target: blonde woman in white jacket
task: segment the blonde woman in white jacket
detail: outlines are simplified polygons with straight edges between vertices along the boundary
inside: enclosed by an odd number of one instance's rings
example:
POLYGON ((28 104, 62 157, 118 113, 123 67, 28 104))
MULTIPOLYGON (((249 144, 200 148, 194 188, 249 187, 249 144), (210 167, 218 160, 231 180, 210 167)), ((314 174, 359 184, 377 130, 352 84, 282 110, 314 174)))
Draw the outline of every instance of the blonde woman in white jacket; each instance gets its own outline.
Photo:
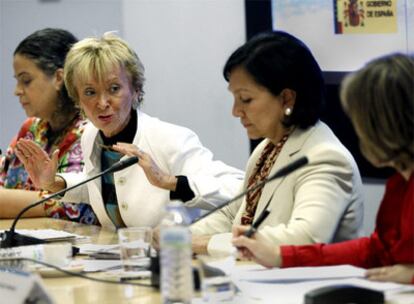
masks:
POLYGON ((55 192, 71 186, 88 177, 95 175, 127 155, 137 155, 139 159, 138 165, 134 165, 115 173, 93 181, 76 190, 68 191, 62 199, 72 202, 85 202, 91 205, 99 220, 101 225, 118 227, 133 226, 157 226, 163 214, 165 204, 171 199, 179 199, 185 202, 186 206, 210 209, 236 195, 242 184, 243 172, 213 159, 212 153, 201 144, 197 136, 191 130, 164 122, 143 113, 137 108, 143 97, 144 69, 138 57, 126 42, 113 34, 106 34, 101 38, 87 38, 75 44, 67 56, 65 64, 65 82, 69 93, 78 104, 90 121, 82 135, 81 144, 85 160, 84 172, 80 174, 64 174, 56 175, 56 152, 50 160, 32 141, 23 140, 18 143, 19 156, 36 185, 43 189, 55 192))

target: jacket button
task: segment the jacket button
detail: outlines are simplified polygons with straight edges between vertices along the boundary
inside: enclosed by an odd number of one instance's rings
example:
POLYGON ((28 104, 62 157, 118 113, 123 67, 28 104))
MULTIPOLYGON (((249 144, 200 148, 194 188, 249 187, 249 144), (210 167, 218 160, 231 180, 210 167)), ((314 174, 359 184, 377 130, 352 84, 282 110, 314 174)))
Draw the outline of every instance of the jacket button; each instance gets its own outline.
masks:
POLYGON ((118 180, 118 184, 120 185, 124 185, 126 181, 126 178, 124 177, 120 177, 118 180))
POLYGON ((128 204, 124 202, 122 203, 121 204, 121 208, 125 210, 129 209, 128 208, 128 204))

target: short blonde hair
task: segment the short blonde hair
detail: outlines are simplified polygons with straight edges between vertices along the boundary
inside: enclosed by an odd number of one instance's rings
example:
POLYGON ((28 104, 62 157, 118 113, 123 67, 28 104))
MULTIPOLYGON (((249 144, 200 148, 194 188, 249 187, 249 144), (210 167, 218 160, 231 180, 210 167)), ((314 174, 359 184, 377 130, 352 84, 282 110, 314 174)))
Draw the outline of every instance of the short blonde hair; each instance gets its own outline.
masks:
POLYGON ((385 164, 391 161, 398 170, 404 170, 413 165, 414 155, 414 57, 398 53, 382 57, 372 61, 358 71, 346 77, 341 86, 341 100, 344 108, 350 118, 359 137, 362 152, 366 158, 375 164, 385 164))
POLYGON ((66 57, 64 68, 64 80, 70 97, 78 104, 79 98, 75 85, 75 79, 82 81, 87 81, 91 79, 95 79, 99 82, 103 83, 107 75, 111 72, 114 67, 120 67, 125 68, 133 89, 139 93, 139 102, 144 94, 143 87, 145 81, 144 72, 144 66, 137 55, 127 43, 112 32, 107 32, 100 38, 94 37, 86 38, 74 44, 66 57))

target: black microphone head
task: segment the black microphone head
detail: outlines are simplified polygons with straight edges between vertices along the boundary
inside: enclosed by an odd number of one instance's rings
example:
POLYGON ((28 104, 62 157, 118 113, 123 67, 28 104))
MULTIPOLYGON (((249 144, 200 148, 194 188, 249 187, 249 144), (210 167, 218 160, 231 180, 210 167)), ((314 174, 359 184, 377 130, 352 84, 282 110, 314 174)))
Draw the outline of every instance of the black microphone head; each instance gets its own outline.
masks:
POLYGON ((136 156, 134 156, 118 162, 116 163, 111 167, 110 168, 108 172, 116 172, 124 169, 138 162, 138 157, 136 156))

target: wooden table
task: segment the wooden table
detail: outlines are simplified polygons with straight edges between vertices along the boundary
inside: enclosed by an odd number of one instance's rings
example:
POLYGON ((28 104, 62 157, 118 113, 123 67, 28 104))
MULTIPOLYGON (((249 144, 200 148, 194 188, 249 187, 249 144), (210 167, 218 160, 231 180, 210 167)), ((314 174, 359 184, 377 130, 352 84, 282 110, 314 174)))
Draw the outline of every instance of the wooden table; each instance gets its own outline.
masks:
MULTIPOLYGON (((126 286, 95 282, 80 278, 74 277, 61 277, 59 278, 43 278, 44 285, 51 296, 55 299, 56 303, 72 304, 95 303, 103 304, 110 303, 120 304, 125 303, 133 304, 135 303, 146 304, 161 303, 160 291, 152 288, 133 286, 126 286)), ((48 218, 37 218, 35 219, 23 219, 18 222, 17 229, 51 229, 62 230, 73 233, 90 237, 90 242, 97 244, 113 244, 117 243, 117 235, 115 229, 104 228, 90 225, 84 225, 76 223, 48 218)), ((398 294, 387 300, 386 304, 414 304, 414 293, 407 294, 398 294)), ((12 222, 11 220, 0 220, 0 229, 9 229, 12 222)), ((88 274, 89 276, 102 277, 102 274, 88 274)), ((148 280, 139 282, 150 284, 148 280)))
MULTIPOLYGON (((144 304, 161 303, 160 292, 153 288, 109 284, 96 282, 76 277, 61 277, 59 278, 43 278, 43 282, 47 290, 57 303, 72 304, 95 303, 105 304, 113 303, 117 304, 128 303, 132 304, 137 303, 144 304)), ((18 222, 17 229, 51 229, 62 230, 81 235, 90 236, 90 243, 103 244, 112 244, 117 243, 117 235, 115 229, 104 228, 90 225, 86 225, 65 221, 48 218, 36 218, 34 219, 23 219, 18 222)), ((9 229, 12 222, 11 220, 0 220, 0 229, 9 229)), ((86 274, 89 276, 102 277, 102 274, 86 274)), ((149 284, 148 280, 146 281, 137 281, 149 284)))

